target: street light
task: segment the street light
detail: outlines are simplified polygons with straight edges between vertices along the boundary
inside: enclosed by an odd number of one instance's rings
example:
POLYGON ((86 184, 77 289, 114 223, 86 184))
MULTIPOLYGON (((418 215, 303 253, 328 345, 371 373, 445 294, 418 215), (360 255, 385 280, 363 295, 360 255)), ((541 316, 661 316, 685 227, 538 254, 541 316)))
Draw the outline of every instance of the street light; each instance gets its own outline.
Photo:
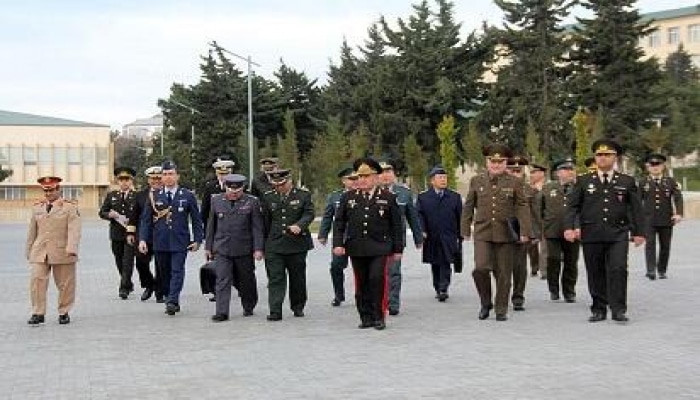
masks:
POLYGON ((171 102, 184 108, 188 109, 191 113, 192 117, 191 124, 191 160, 192 180, 193 186, 195 183, 195 175, 194 152, 195 131, 194 120, 194 113, 201 114, 201 112, 194 108, 190 106, 173 99, 170 99, 171 102))
POLYGON ((243 57, 220 46, 213 40, 210 45, 246 62, 248 74, 247 73, 248 95, 248 136, 249 158, 249 179, 252 180, 254 172, 253 151, 253 123, 252 90, 252 64, 260 68, 260 65, 252 61, 251 56, 243 57))

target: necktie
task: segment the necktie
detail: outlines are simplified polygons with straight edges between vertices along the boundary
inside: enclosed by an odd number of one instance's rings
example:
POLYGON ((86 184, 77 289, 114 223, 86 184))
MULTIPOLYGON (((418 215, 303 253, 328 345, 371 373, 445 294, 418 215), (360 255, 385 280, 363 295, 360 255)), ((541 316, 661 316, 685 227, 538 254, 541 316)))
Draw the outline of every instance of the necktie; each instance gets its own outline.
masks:
POLYGON ((364 194, 364 198, 366 202, 368 202, 370 198, 370 197, 369 193, 365 192, 364 194))
POLYGON ((126 192, 121 192, 121 199, 123 203, 126 199, 126 192))
POLYGON ((654 178, 654 181, 656 185, 659 185, 660 181, 659 178, 654 178))
POLYGON ((603 180, 603 184, 607 186, 609 184, 608 173, 604 173, 602 174, 603 180))
POLYGON ((564 194, 567 195, 570 193, 571 189, 571 184, 568 184, 568 183, 564 185, 563 190, 564 194))
POLYGON ((49 213, 50 213, 51 210, 53 206, 52 203, 47 203, 46 208, 46 212, 49 213))
POLYGON ((444 191, 442 190, 438 190, 438 192, 437 193, 439 198, 442 199, 444 194, 444 191))
POLYGON ((172 198, 173 200, 172 193, 173 192, 168 191, 167 194, 168 202, 169 204, 172 203, 172 198))

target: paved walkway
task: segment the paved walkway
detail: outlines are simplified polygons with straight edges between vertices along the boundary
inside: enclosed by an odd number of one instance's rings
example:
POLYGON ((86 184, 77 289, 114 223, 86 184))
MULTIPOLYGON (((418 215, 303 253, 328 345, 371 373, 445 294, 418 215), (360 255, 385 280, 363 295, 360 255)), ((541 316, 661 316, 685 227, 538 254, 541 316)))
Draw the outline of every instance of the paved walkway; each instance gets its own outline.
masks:
MULTIPOLYGON (((25 324, 30 312, 27 290, 28 272, 23 257, 25 226, 21 224, 0 224, 0 399, 203 399, 214 398, 259 399, 470 399, 700 399, 700 326, 698 294, 700 283, 700 220, 686 221, 676 229, 669 280, 651 282, 644 278, 643 251, 635 248, 630 258, 629 323, 623 326, 612 322, 589 324, 584 271, 579 278, 579 303, 549 302, 545 282, 533 277, 528 281, 526 311, 511 315, 509 322, 477 321, 478 300, 469 274, 456 275, 448 303, 434 301, 428 266, 420 265, 420 254, 411 246, 405 255, 402 315, 389 318, 387 331, 356 330, 358 321, 352 300, 339 308, 330 307, 329 248, 320 248, 310 253, 308 273, 309 301, 306 318, 293 318, 288 310, 282 323, 266 322, 267 305, 264 268, 259 263, 258 274, 261 299, 254 318, 242 318, 239 304, 234 304, 231 321, 215 325, 208 320, 215 307, 198 293, 197 271, 204 253, 199 252, 190 259, 181 313, 175 317, 164 315, 162 304, 140 302, 137 295, 124 302, 117 297, 117 276, 108 246, 106 225, 97 221, 85 222, 79 271, 78 298, 71 325, 59 326, 55 318, 55 287, 50 287, 50 311, 45 325, 34 329, 25 324)), ((352 289, 351 274, 347 273, 346 285, 352 289)), ((473 259, 469 245, 464 259, 473 259)))

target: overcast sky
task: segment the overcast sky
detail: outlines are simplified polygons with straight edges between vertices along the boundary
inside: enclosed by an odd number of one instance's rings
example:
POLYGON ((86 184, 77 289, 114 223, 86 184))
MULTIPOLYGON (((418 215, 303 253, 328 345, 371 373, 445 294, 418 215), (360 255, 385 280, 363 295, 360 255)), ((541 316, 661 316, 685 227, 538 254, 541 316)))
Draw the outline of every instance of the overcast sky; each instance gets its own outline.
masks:
MULTIPOLYGON (((323 81, 331 59, 336 60, 344 36, 353 47, 362 44, 368 27, 382 14, 391 22, 412 14, 411 0, 246 0, 195 1, 175 0, 53 1, 25 0, 4 2, 0 18, 0 109, 73 119, 110 125, 115 128, 139 118, 148 117, 158 112, 157 99, 167 97, 171 83, 196 84, 199 78, 199 57, 207 52, 211 40, 238 54, 249 55, 262 66, 255 72, 270 78, 282 58, 288 65, 323 81)), ((462 23, 464 34, 480 27, 482 20, 497 25, 503 16, 491 0, 456 0, 456 20, 462 23)), ((671 0, 639 0, 638 7, 645 12, 695 5, 699 1, 671 0)), ((238 67, 245 70, 245 63, 241 62, 238 67)))

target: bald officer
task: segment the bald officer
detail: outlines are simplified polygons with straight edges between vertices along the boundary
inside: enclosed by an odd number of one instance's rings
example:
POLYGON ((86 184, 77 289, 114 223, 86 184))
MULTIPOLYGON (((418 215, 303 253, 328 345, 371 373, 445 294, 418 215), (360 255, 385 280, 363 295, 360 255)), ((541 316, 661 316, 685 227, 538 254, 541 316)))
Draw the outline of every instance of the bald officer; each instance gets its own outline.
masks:
POLYGON ((73 306, 75 298, 76 276, 75 270, 81 233, 81 221, 77 206, 70 202, 61 198, 60 186, 61 178, 53 176, 48 176, 37 179, 44 193, 44 199, 33 204, 26 244, 26 257, 31 266, 30 293, 32 308, 32 314, 27 324, 36 326, 44 323, 46 310, 46 297, 49 275, 53 271, 54 281, 58 290, 58 324, 66 324, 71 323, 69 313, 73 306))
POLYGON ((514 254, 518 242, 526 242, 530 239, 527 233, 531 230, 530 211, 521 181, 505 172, 507 159, 512 156, 511 150, 503 144, 492 144, 485 147, 483 153, 487 161, 487 172, 477 175, 471 179, 462 216, 461 227, 462 236, 467 240, 474 239, 474 249, 475 267, 472 274, 481 302, 481 307, 478 317, 482 320, 488 319, 491 309, 495 308, 497 321, 506 321, 510 293, 514 254), (491 274, 496 282, 495 306, 492 297, 491 274))
POLYGON ((645 243, 641 203, 636 181, 631 176, 618 172, 614 168, 622 151, 621 145, 610 139, 599 139, 591 147, 595 155, 597 171, 579 176, 570 199, 569 207, 566 213, 564 238, 571 243, 580 238, 587 272, 589 290, 592 300, 590 322, 598 322, 606 319, 609 307, 614 321, 628 322, 626 297, 627 291, 629 237, 637 247, 645 243), (580 225, 580 233, 576 231, 576 220, 580 225))

